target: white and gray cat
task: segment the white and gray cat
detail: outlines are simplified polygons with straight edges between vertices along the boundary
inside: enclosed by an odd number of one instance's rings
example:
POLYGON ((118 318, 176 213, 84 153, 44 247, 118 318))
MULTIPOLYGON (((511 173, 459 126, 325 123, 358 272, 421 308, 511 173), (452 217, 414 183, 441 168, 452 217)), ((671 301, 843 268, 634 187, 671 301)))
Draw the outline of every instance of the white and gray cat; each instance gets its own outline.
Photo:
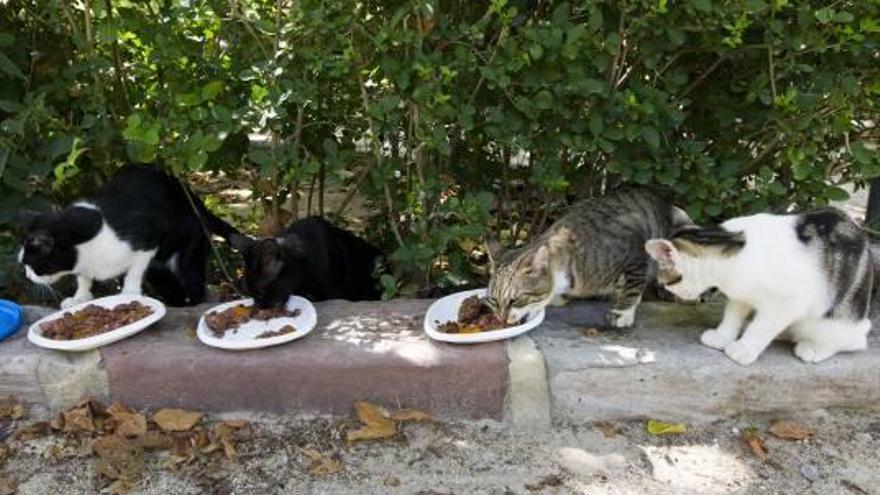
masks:
POLYGON ((870 311, 877 287, 878 266, 864 231, 842 211, 830 207, 807 213, 783 215, 761 214, 731 219, 717 227, 684 229, 667 238, 650 240, 644 248, 659 264, 658 280, 671 292, 684 299, 695 299, 708 288, 716 287, 729 298, 721 321, 717 328, 706 330, 701 337, 703 344, 723 351, 734 361, 743 365, 752 364, 775 338, 795 341, 794 354, 806 362, 820 362, 840 352, 862 350, 867 347, 867 336, 871 328, 870 311))
POLYGON ((495 241, 487 240, 491 264, 491 276, 488 288, 488 303, 503 320, 512 323, 550 304, 563 305, 567 299, 609 295, 613 296, 613 305, 608 315, 608 322, 612 327, 625 328, 633 324, 637 307, 648 284, 655 275, 656 267, 644 251, 645 242, 650 239, 670 235, 675 229, 693 223, 684 211, 671 205, 655 192, 642 188, 629 188, 604 197, 590 199, 574 205, 554 224, 527 246, 503 253, 495 241))
POLYGON ((173 306, 197 304, 203 300, 205 292, 206 264, 209 245, 205 229, 227 238, 237 231, 210 213, 199 199, 189 194, 178 180, 157 169, 143 166, 126 166, 114 175, 91 201, 77 203, 59 212, 22 214, 22 234, 18 258, 30 280, 40 284, 52 284, 67 275, 77 276, 77 292, 60 304, 64 308, 92 299, 92 282, 123 277, 122 293, 141 294, 145 279, 166 303, 173 306))

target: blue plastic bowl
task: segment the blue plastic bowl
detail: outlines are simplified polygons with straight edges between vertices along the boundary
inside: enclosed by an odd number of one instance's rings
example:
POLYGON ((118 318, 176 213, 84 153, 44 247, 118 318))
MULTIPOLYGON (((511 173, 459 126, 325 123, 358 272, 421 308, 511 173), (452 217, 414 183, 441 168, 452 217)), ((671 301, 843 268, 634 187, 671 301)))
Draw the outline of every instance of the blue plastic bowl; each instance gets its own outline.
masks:
POLYGON ((21 306, 10 301, 0 299, 0 341, 1 341, 17 331, 20 327, 22 323, 22 317, 23 311, 21 306))

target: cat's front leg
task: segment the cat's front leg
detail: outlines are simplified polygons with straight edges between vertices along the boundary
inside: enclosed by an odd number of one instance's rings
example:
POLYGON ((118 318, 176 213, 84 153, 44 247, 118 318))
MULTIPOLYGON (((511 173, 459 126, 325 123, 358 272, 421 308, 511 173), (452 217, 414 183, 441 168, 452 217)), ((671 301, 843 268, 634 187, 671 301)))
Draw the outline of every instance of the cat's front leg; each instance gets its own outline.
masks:
POLYGON ((801 311, 796 312, 790 309, 786 309, 785 301, 781 301, 775 311, 758 310, 753 320, 746 328, 742 336, 737 340, 725 346, 724 351, 732 360, 742 365, 748 365, 754 362, 770 343, 775 339, 790 325, 797 319, 801 311))
POLYGON ((74 296, 66 298, 62 301, 60 305, 62 309, 66 309, 93 299, 93 296, 91 292, 92 283, 92 279, 81 275, 77 277, 77 289, 74 296))
POLYGON ((121 293, 131 295, 142 295, 142 285, 145 274, 156 251, 153 251, 136 253, 132 262, 125 276, 121 293))
POLYGON ((643 293, 647 285, 646 270, 646 266, 640 266, 636 268, 628 271, 619 278, 615 287, 615 296, 613 305, 607 316, 608 323, 611 327, 618 328, 629 328, 634 324, 636 309, 641 301, 643 293))
POLYGON ((701 341, 703 344, 716 349, 722 350, 736 339, 742 327, 752 310, 750 306, 740 301, 729 299, 725 307, 723 317, 718 327, 704 331, 701 336, 701 341))

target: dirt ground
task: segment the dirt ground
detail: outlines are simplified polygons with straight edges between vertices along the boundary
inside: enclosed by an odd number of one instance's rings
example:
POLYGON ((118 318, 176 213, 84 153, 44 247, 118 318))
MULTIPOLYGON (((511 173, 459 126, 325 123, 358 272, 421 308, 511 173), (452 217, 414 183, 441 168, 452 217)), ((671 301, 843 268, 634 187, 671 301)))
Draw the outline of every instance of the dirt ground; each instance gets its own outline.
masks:
MULTIPOLYGON (((779 439, 766 432, 774 417, 741 417, 691 429, 683 434, 649 436, 642 421, 601 424, 556 425, 551 431, 535 432, 512 431, 499 423, 407 423, 393 439, 348 445, 344 435, 354 422, 350 419, 265 419, 252 422, 248 435, 237 444, 234 461, 219 455, 200 456, 186 463, 173 463, 169 451, 151 451, 146 457, 142 476, 128 491, 133 494, 426 494, 639 494, 720 494, 735 493, 880 494, 880 416, 873 412, 821 411, 792 419, 816 431, 813 438, 796 441, 779 439), (768 451, 764 460, 755 455, 742 438, 747 428, 756 428, 768 451), (326 475, 308 454, 321 453, 341 471, 326 475)), ((12 479, 20 495, 97 493, 109 483, 99 475, 87 439, 52 435, 25 441, 15 439, 8 424, 4 442, 10 456, 0 468, 0 478, 12 479)))

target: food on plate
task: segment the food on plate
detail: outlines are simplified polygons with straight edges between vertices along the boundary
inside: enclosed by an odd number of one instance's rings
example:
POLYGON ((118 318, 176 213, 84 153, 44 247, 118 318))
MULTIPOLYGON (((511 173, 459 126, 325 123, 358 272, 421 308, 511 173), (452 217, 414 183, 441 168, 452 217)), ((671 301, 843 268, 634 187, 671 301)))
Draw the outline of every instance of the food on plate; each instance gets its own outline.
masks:
POLYGON ((261 339, 274 337, 288 334, 296 332, 296 328, 292 325, 286 325, 275 331, 269 330, 257 335, 256 339, 261 339))
POLYGON ((209 313, 205 316, 205 321, 207 325, 212 331, 215 337, 219 338, 223 338, 226 332, 231 331, 234 333, 240 326, 252 320, 265 321, 281 317, 296 317, 301 313, 300 309, 288 310, 284 307, 277 307, 265 309, 259 309, 248 305, 240 304, 221 311, 209 313))
POLYGON ((492 309, 486 304, 484 300, 478 296, 474 295, 463 300, 459 308, 458 317, 458 321, 450 321, 437 325, 440 332, 452 334, 469 334, 501 329, 507 326, 497 317, 492 309))
POLYGON ((93 304, 87 306, 75 312, 65 312, 62 317, 39 324, 43 337, 55 340, 76 340, 101 334, 112 331, 140 320, 152 314, 154 310, 136 301, 120 304, 110 309, 93 304))

